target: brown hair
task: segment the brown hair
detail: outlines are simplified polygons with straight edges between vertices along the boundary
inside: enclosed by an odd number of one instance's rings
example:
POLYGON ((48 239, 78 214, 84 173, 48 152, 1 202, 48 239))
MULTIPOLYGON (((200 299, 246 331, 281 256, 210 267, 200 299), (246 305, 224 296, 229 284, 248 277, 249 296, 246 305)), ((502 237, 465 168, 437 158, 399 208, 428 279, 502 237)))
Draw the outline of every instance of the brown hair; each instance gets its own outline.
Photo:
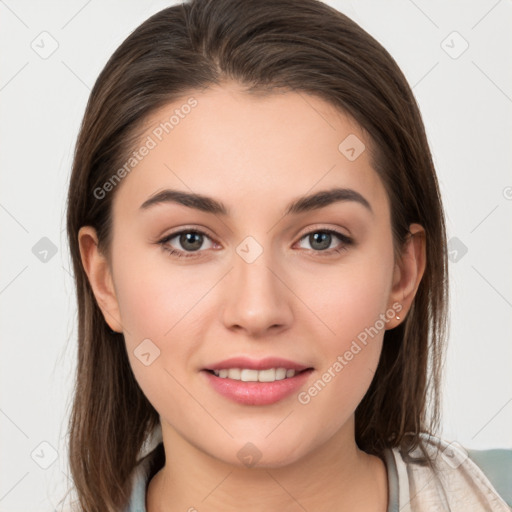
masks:
POLYGON ((419 109, 403 74, 389 53, 357 24, 333 8, 315 0, 194 0, 159 11, 136 29, 113 54, 98 78, 89 99, 77 141, 68 195, 67 232, 75 277, 78 306, 78 361, 73 405, 69 427, 69 463, 82 511, 119 511, 126 505, 131 491, 129 478, 147 438, 159 422, 158 414, 143 394, 131 371, 123 336, 109 329, 97 304, 81 262, 77 233, 82 226, 91 225, 98 231, 99 249, 110 255, 113 190, 100 200, 94 194, 124 162, 140 132, 142 122, 159 107, 193 92, 227 80, 237 81, 250 92, 301 91, 316 95, 350 115, 372 138, 372 165, 383 182, 389 196, 395 247, 400 248, 406 239, 410 223, 419 223, 426 229, 426 269, 409 314, 401 325, 385 333, 382 355, 373 382, 356 411, 356 441, 362 450, 379 455, 387 447, 402 446, 412 438, 412 446, 420 445, 419 432, 436 430, 438 422, 440 368, 446 328, 447 296, 447 257, 443 211, 436 175, 419 109))

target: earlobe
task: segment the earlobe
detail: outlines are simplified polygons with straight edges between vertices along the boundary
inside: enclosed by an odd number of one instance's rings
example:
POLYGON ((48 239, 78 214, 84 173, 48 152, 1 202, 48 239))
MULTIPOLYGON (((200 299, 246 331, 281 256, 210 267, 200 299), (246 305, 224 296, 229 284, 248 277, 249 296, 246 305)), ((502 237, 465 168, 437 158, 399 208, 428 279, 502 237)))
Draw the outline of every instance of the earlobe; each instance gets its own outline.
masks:
POLYGON ((113 331, 119 332, 123 332, 122 325, 120 319, 118 302, 116 296, 111 273, 107 259, 98 248, 98 241, 96 230, 90 226, 84 226, 79 230, 78 239, 82 263, 97 302, 107 323, 113 331))
POLYGON ((426 238, 424 228, 418 224, 411 224, 409 228, 410 233, 404 244, 401 256, 396 263, 393 278, 392 289, 390 297, 390 304, 394 304, 398 303, 403 307, 400 311, 399 318, 396 317, 389 322, 388 327, 390 329, 395 327, 406 317, 407 313, 410 309, 425 270, 426 262, 426 238))

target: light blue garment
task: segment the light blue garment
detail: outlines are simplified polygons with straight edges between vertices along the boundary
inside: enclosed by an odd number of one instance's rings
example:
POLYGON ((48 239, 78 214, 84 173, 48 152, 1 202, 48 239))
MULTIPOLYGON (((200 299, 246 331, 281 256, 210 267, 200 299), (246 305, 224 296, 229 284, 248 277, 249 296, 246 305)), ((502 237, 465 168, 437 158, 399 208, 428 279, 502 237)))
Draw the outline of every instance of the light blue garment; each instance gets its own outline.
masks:
MULTIPOLYGON (((465 450, 455 443, 450 444, 431 436, 423 436, 426 445, 435 456, 434 471, 414 458, 420 454, 418 450, 404 457, 398 448, 384 451, 384 459, 387 470, 389 499, 387 512, 421 512, 425 511, 462 512, 480 511, 485 512, 504 512, 512 510, 512 450, 465 450)), ((162 467, 164 456, 163 443, 161 442, 140 461, 132 475, 132 492, 130 501, 124 512, 147 512, 145 504, 147 486, 151 477, 162 467)))

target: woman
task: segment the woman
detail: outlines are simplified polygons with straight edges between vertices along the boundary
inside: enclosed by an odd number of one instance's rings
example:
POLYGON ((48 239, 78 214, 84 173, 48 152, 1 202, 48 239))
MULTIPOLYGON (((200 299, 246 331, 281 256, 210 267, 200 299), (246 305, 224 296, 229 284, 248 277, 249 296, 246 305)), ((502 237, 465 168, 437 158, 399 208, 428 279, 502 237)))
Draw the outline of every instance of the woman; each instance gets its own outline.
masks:
POLYGON ((70 425, 70 463, 81 510, 258 510, 509 510, 504 500, 464 449, 433 437, 438 423, 438 396, 447 307, 447 261, 443 210, 435 172, 418 107, 406 81, 393 59, 374 39, 341 13, 315 0, 279 1, 194 0, 158 12, 134 31, 110 58, 92 91, 78 139, 68 197, 68 234, 76 279, 79 321, 79 352, 75 400, 70 425))

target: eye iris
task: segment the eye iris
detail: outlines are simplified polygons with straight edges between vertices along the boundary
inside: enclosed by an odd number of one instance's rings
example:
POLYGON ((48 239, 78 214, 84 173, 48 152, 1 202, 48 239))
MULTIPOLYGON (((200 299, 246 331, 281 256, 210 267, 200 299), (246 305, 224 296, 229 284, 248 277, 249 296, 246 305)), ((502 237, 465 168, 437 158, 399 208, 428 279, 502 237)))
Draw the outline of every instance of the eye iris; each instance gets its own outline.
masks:
POLYGON ((309 235, 309 241, 312 248, 317 249, 323 250, 327 249, 330 245, 332 236, 330 233, 322 232, 317 232, 309 235), (315 246, 318 242, 319 246, 315 246))
POLYGON ((190 233, 186 233, 181 235, 179 240, 182 247, 187 250, 195 251, 201 248, 203 241, 203 237, 201 234, 192 232, 190 233))

